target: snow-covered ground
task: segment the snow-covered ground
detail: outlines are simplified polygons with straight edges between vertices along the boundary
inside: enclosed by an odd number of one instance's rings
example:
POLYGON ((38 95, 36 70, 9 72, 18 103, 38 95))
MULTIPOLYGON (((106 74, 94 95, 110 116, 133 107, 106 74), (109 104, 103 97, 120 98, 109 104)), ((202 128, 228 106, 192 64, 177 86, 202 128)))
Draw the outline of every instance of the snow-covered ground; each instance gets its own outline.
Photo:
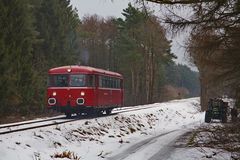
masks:
POLYGON ((110 116, 88 119, 84 119, 73 122, 50 127, 47 127, 14 133, 0 136, 0 160, 38 160, 61 159, 69 159, 67 158, 54 158, 57 157, 72 157, 72 159, 90 160, 107 159, 111 160, 119 159, 144 160, 149 159, 153 160, 170 159, 198 159, 203 157, 204 153, 195 148, 173 148, 171 144, 181 135, 202 124, 204 120, 204 113, 200 112, 199 98, 190 98, 192 99, 177 100, 164 103, 158 103, 147 105, 145 107, 149 106, 149 109, 139 110, 116 114, 110 116))

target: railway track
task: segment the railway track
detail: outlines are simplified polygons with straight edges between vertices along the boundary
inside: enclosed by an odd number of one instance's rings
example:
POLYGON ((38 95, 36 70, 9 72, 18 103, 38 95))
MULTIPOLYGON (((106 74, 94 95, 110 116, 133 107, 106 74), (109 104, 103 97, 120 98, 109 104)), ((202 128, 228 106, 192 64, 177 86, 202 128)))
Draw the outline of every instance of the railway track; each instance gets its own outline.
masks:
POLYGON ((37 122, 31 123, 29 122, 25 124, 9 126, 7 127, 2 127, 0 130, 0 135, 12 133, 28 130, 33 129, 45 127, 56 125, 59 125, 60 124, 76 121, 80 119, 59 119, 59 118, 55 120, 46 120, 41 122, 37 122))
POLYGON ((56 120, 64 118, 66 116, 58 116, 56 117, 43 119, 30 121, 26 121, 15 123, 10 124, 0 125, 0 129, 5 128, 14 127, 18 126, 31 124, 43 122, 54 120, 56 120))
MULTIPOLYGON (((67 123, 84 119, 89 118, 97 118, 95 117, 87 117, 89 116, 83 117, 73 117, 73 119, 66 119, 65 116, 59 116, 57 117, 56 117, 45 119, 30 121, 17 123, 4 125, 0 125, 0 135, 1 135, 18 132, 27 130, 39 128, 51 126, 67 123)), ((140 110, 152 108, 154 108, 157 106, 150 106, 152 107, 146 106, 135 106, 133 107, 127 107, 117 108, 112 111, 112 115, 116 114, 121 113, 127 112, 140 110)))
POLYGON ((122 113, 132 111, 134 111, 146 109, 158 107, 156 106, 150 106, 152 107, 148 106, 136 106, 132 107, 123 107, 119 109, 120 108, 116 108, 112 113, 118 114, 116 113, 122 113))

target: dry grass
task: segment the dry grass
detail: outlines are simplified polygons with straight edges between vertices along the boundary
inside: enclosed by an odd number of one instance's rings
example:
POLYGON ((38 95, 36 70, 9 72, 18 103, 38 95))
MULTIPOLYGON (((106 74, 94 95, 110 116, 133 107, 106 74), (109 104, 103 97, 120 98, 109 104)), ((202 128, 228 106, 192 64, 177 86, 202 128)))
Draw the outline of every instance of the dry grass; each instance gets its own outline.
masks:
POLYGON ((231 153, 235 156, 230 158, 235 159, 240 159, 240 123, 236 123, 234 124, 217 125, 205 126, 201 128, 200 128, 194 132, 190 138, 189 143, 191 146, 196 147, 207 147, 217 149, 222 149, 227 151, 231 153))
POLYGON ((51 157, 56 158, 67 158, 71 160, 80 160, 80 156, 79 158, 76 154, 75 156, 75 153, 69 151, 65 151, 61 153, 55 153, 54 156, 51 157))

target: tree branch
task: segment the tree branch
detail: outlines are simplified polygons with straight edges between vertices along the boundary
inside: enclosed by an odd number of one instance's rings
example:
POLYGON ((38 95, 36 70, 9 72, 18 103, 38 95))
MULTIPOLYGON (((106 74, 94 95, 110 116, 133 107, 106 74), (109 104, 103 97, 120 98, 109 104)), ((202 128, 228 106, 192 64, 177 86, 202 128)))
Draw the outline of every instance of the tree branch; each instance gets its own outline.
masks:
POLYGON ((188 4, 201 3, 212 2, 216 0, 148 0, 146 1, 162 4, 171 4, 169 5, 176 4, 188 4))

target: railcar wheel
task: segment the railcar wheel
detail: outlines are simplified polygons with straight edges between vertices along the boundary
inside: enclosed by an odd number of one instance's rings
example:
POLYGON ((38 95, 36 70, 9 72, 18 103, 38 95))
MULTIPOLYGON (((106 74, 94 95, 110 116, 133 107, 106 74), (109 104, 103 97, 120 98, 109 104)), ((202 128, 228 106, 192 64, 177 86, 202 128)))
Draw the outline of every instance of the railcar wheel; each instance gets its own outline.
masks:
POLYGON ((77 117, 81 117, 83 113, 82 112, 78 112, 77 115, 77 117))
POLYGON ((99 109, 96 109, 96 116, 102 116, 103 114, 103 110, 99 109))
POLYGON ((66 112, 65 114, 67 118, 71 118, 72 114, 70 112, 66 112))
POLYGON ((110 115, 112 111, 112 109, 106 109, 106 115, 110 115))
POLYGON ((88 115, 94 117, 96 117, 102 115, 102 110, 94 108, 93 108, 87 112, 88 115))

